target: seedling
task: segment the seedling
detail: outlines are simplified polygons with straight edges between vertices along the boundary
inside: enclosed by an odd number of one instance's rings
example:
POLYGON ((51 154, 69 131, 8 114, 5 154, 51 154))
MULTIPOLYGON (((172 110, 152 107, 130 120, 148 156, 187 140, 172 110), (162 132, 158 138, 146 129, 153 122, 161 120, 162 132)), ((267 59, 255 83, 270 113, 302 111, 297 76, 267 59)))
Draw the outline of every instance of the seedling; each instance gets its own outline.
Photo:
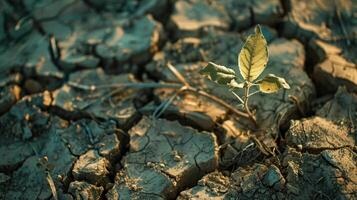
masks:
POLYGON ((249 97, 260 92, 265 93, 275 93, 280 89, 290 89, 289 85, 284 79, 273 74, 269 74, 260 80, 256 80, 264 70, 268 62, 269 55, 268 52, 267 42, 262 33, 260 26, 258 24, 255 28, 255 33, 248 36, 248 37, 238 56, 238 66, 239 72, 243 79, 242 81, 236 74, 237 70, 210 62, 209 62, 207 66, 200 71, 200 73, 209 77, 213 81, 221 85, 227 86, 242 104, 241 104, 248 115, 250 120, 257 126, 256 118, 248 106, 249 97), (238 89, 244 89, 244 94, 242 99, 237 93, 233 92, 238 89), (250 88, 257 85, 258 90, 250 94, 250 88))

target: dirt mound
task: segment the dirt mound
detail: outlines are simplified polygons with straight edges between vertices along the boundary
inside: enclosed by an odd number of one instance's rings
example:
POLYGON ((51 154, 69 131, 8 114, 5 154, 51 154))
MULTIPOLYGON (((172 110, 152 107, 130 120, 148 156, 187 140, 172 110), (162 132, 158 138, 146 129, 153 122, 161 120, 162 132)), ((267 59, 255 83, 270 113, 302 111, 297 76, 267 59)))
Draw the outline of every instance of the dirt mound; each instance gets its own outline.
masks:
MULTIPOLYGON (((357 199, 356 154, 357 112, 356 23, 355 16, 357 3, 352 0, 309 1, 305 0, 218 0, 178 0, 126 1, 72 0, 54 1, 7 0, 0 3, 0 199, 50 199, 57 200, 86 199, 90 200, 113 199, 351 199, 357 199), (250 97, 249 106, 256 118, 258 126, 251 122, 236 97, 228 88, 220 86, 198 73, 210 61, 232 68, 238 73, 238 53, 256 24, 260 24, 262 32, 268 42, 269 62, 262 76, 272 73, 285 78, 290 88, 270 95, 258 93, 250 97)), ((243 95, 239 89, 236 94, 243 95)))

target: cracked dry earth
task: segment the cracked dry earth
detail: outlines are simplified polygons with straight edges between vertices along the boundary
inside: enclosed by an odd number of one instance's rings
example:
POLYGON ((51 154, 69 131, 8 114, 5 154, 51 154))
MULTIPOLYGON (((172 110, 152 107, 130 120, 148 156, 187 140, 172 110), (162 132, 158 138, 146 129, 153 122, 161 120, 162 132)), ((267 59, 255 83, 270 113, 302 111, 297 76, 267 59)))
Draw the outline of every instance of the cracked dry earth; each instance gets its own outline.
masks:
POLYGON ((173 0, 128 1, 72 0, 2 0, 0 7, 0 199, 8 200, 25 199, 83 200, 116 199, 316 199, 357 199, 357 56, 357 2, 353 0, 173 0), (210 61, 233 67, 237 62, 237 55, 248 35, 253 32, 254 24, 260 24, 268 42, 270 57, 266 72, 285 77, 292 89, 271 95, 259 94, 251 97, 250 106, 255 112, 259 126, 255 129, 246 118, 237 115, 221 101, 239 110, 239 103, 229 91, 202 77, 198 71, 210 61), (181 91, 172 85, 182 84, 167 66, 169 61, 191 86, 219 98, 219 102, 197 91, 181 91))

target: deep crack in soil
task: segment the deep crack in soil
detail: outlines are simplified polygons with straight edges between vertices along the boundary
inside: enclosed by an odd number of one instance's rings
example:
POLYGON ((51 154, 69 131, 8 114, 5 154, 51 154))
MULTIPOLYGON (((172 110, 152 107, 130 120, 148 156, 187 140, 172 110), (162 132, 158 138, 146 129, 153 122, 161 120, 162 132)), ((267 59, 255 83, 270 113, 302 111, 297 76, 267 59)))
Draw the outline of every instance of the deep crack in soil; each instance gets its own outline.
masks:
POLYGON ((4 0, 0 5, 0 199, 232 199, 357 199, 356 135, 357 131, 357 86, 356 47, 357 23, 355 19, 357 4, 352 0, 253 0, 158 0, 146 1, 52 0, 46 1, 4 0), (238 100, 227 90, 202 77, 198 71, 210 61, 231 67, 236 65, 238 53, 255 24, 261 24, 263 33, 268 41, 270 58, 266 72, 283 76, 291 86, 290 90, 270 95, 258 94, 251 97, 251 104, 260 127, 255 129, 246 118, 236 114, 241 110, 238 100), (180 73, 192 90, 180 90, 180 77, 180 73), (168 62, 179 72, 174 72, 167 67, 168 62))

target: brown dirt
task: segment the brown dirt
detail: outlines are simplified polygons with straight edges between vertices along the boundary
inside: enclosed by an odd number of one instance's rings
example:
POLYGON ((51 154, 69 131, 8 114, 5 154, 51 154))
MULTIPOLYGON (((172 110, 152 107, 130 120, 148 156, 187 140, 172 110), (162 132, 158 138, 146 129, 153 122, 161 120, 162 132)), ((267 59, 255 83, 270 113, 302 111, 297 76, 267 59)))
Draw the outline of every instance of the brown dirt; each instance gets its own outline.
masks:
POLYGON ((357 4, 354 0, 253 0, 187 0, 117 1, 83 0, 44 1, 7 0, 0 3, 0 200, 71 199, 86 200, 114 199, 303 199, 357 199, 357 66, 356 47, 357 24, 356 20, 357 4), (251 97, 250 104, 260 127, 254 127, 246 118, 236 114, 242 110, 237 99, 226 89, 202 77, 198 71, 210 61, 235 68, 237 64, 237 54, 256 24, 260 24, 268 42, 270 59, 265 74, 272 73, 284 77, 292 88, 272 95, 258 94, 251 97), (178 84, 182 84, 166 64, 170 62, 194 90, 179 91, 178 84), (212 96, 223 102, 212 100, 212 96))

